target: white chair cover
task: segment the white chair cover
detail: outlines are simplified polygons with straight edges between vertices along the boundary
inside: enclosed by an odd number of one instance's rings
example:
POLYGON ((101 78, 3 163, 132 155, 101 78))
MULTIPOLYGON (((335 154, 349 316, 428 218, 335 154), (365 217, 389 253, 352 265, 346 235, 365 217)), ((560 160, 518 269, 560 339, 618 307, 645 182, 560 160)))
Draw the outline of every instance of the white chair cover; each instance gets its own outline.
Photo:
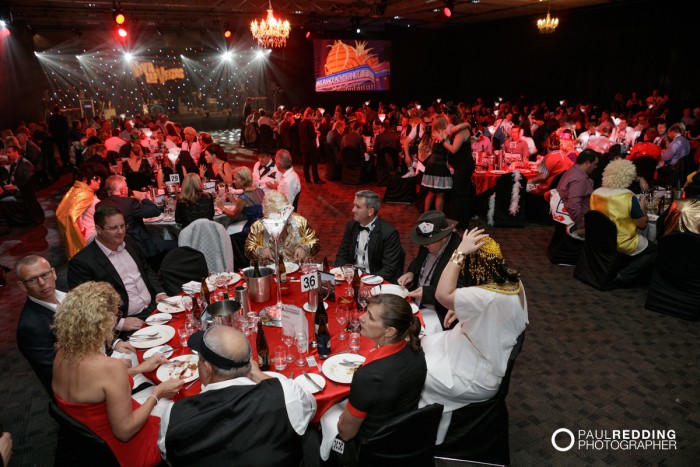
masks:
POLYGON ((198 219, 180 232, 178 240, 179 246, 188 246, 202 252, 206 260, 209 273, 216 272, 234 271, 233 252, 230 238, 226 229, 219 223, 205 219, 198 219))

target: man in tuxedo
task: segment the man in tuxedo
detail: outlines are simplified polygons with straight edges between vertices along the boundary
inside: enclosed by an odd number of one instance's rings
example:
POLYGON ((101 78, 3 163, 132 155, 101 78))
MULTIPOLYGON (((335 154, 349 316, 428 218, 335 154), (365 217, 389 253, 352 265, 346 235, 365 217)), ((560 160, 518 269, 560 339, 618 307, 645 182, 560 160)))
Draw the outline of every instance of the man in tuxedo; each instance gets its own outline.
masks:
POLYGON ((253 185, 261 189, 266 193, 272 190, 278 177, 278 173, 274 162, 270 154, 263 152, 258 154, 259 161, 255 163, 252 171, 253 181, 253 185))
POLYGON ((316 399, 291 379, 272 377, 262 372, 251 358, 252 354, 247 338, 239 331, 225 326, 214 326, 204 331, 198 331, 189 338, 188 346, 199 353, 198 368, 203 390, 200 394, 171 403, 166 407, 161 418, 158 446, 170 465, 208 464, 227 465, 234 458, 240 465, 299 465, 302 458, 302 437, 316 411, 316 399), (196 438, 191 433, 200 433, 196 438))
MULTIPOLYGON (((442 212, 433 210, 424 212, 410 231, 411 240, 420 246, 417 256, 409 265, 407 272, 398 279, 398 284, 410 290, 409 296, 413 298, 424 312, 427 328, 429 324, 429 315, 436 315, 439 320, 439 327, 433 322, 433 331, 442 330, 445 316, 448 310, 435 299, 435 291, 441 275, 452 254, 459 245, 462 240, 453 232, 458 221, 448 220, 442 212)), ((464 277, 460 275, 458 287, 467 286, 464 277)))
POLYGON ((161 212, 154 202, 145 197, 145 193, 134 190, 132 198, 128 196, 129 190, 125 178, 119 175, 114 175, 107 178, 105 186, 109 196, 96 205, 96 209, 105 206, 112 206, 120 210, 124 217, 127 227, 127 233, 135 240, 152 267, 158 267, 164 254, 177 246, 177 240, 165 240, 153 237, 146 229, 142 219, 160 216, 161 212))
POLYGON ((352 264, 370 274, 380 276, 389 282, 396 282, 403 269, 405 254, 400 242, 400 236, 392 225, 377 216, 380 208, 379 194, 368 190, 364 190, 356 193, 352 210, 354 219, 346 225, 344 236, 337 253, 335 265, 352 264))
POLYGON ((125 215, 117 208, 110 205, 98 206, 94 214, 96 238, 70 260, 68 267, 68 283, 71 288, 88 281, 104 281, 110 283, 120 295, 122 302, 119 310, 120 314, 116 329, 123 332, 140 329, 145 318, 149 316, 159 302, 168 298, 152 269, 144 259, 136 241, 126 234, 125 215))
MULTIPOLYGON (((45 258, 35 255, 29 255, 20 259, 16 265, 16 274, 18 278, 18 287, 28 295, 19 319, 16 336, 18 349, 28 361, 48 394, 52 397, 53 393, 51 385, 52 377, 52 366, 56 351, 55 345, 56 339, 52 328, 56 310, 67 294, 56 289, 56 274, 54 269, 45 258)), ((125 353, 135 350, 127 343, 116 340, 112 345, 115 349, 125 353)))

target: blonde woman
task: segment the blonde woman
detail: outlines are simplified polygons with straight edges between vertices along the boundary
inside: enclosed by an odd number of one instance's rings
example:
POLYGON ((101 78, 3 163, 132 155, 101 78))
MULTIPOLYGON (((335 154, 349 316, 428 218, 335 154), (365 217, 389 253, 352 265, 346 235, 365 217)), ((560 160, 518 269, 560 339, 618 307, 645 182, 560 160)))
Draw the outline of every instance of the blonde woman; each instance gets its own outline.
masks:
POLYGON ((181 191, 177 199, 175 214, 175 221, 180 224, 184 228, 197 219, 204 218, 212 220, 214 215, 214 198, 208 193, 203 192, 203 187, 201 179, 199 175, 195 173, 190 173, 185 176, 181 191))
POLYGON ((262 205, 265 195, 263 190, 254 186, 253 185, 252 173, 248 167, 242 166, 233 169, 233 183, 235 188, 243 191, 237 197, 232 207, 227 207, 222 204, 221 200, 217 198, 217 204, 225 215, 233 219, 238 219, 242 214, 248 220, 240 233, 233 234, 237 236, 247 237, 252 224, 262 217, 263 209, 262 205))
MULTIPOLYGON (((110 358, 102 353, 105 343, 112 340, 114 327, 116 323, 120 298, 112 286, 104 282, 87 282, 78 286, 68 293, 57 311, 54 323, 58 350, 54 361, 52 386, 58 407, 70 416, 86 425, 107 443, 121 465, 155 466, 162 461, 157 445, 159 419, 149 414, 161 398, 169 398, 175 395, 183 384, 183 380, 173 379, 157 385, 142 406, 131 398, 131 387, 126 365, 117 359, 110 358)), ((153 371, 161 361, 156 359, 151 361, 141 371, 153 371)))
MULTIPOLYGON (((284 256, 284 261, 298 261, 308 256, 314 255, 320 248, 319 241, 314 230, 308 225, 308 221, 303 217, 293 212, 280 238, 280 254, 284 256)), ((273 243, 271 238, 264 228, 260 219, 252 225, 245 244, 245 253, 250 260, 267 261, 274 260, 274 254, 272 248, 273 243)), ((279 213, 289 204, 285 195, 276 191, 272 191, 266 194, 263 204, 263 214, 266 216, 273 213, 279 213)))

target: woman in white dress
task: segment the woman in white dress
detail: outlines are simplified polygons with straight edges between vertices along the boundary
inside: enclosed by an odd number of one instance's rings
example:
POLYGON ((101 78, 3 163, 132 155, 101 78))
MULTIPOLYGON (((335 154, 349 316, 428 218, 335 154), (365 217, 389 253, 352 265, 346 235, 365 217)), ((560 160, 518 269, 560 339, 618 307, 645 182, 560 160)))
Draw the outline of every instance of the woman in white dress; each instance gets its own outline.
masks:
POLYGON ((456 326, 452 329, 424 337, 422 341, 428 370, 420 407, 437 402, 444 406, 443 418, 438 435, 438 444, 443 441, 451 416, 451 412, 471 403, 488 400, 496 394, 506 370, 511 351, 528 322, 525 292, 516 272, 507 268, 498 244, 480 229, 465 232, 463 239, 444 269, 436 290, 436 299, 450 310, 444 319, 446 328, 458 319, 456 326), (465 274, 468 286, 457 288, 457 280, 460 273, 465 274))

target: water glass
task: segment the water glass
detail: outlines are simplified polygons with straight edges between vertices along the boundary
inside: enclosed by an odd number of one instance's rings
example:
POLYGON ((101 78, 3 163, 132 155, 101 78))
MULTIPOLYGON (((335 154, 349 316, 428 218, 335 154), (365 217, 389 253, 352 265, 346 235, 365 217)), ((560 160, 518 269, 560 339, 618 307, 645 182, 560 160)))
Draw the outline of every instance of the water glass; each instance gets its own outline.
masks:
POLYGON ((345 264, 342 268, 343 273, 346 281, 347 282, 349 287, 351 286, 353 278, 354 278, 354 266, 351 264, 345 264))
POLYGON ((361 286, 358 292, 358 303, 364 312, 366 309, 369 298, 372 296, 372 292, 373 286, 361 286))
POLYGON ((189 295, 184 295, 181 300, 182 300, 183 307, 184 307, 188 316, 191 315, 192 310, 193 306, 193 300, 191 296, 189 295))
POLYGON ((353 353, 358 354, 360 349, 360 334, 356 332, 354 332, 350 334, 349 343, 349 348, 352 354, 353 353))
POLYGON ((188 347, 187 342, 189 338, 190 334, 185 324, 179 328, 178 329, 178 334, 180 342, 181 347, 188 347))
POLYGON ((301 367, 305 366, 305 361, 302 355, 307 349, 308 341, 306 333, 303 331, 297 331, 295 334, 295 342, 299 355, 299 357, 296 362, 296 365, 301 367))
POLYGON ((318 296, 318 289, 312 289, 308 291, 308 303, 309 311, 311 312, 315 312, 317 308, 318 304, 319 297, 318 296))
POLYGON ((276 371, 281 371, 287 368, 287 354, 286 350, 284 346, 275 346, 274 351, 273 357, 274 367, 276 371))
POLYGON ((288 362, 295 361, 291 351, 291 347, 295 341, 295 332, 293 327, 287 327, 283 328, 282 338, 282 342, 287 346, 287 354, 286 358, 288 362))
POLYGON ((341 327, 341 331, 339 336, 339 340, 347 340, 347 334, 345 331, 345 327, 348 321, 349 317, 349 309, 347 305, 341 305, 343 304, 337 306, 336 311, 336 319, 338 323, 339 323, 341 327))

